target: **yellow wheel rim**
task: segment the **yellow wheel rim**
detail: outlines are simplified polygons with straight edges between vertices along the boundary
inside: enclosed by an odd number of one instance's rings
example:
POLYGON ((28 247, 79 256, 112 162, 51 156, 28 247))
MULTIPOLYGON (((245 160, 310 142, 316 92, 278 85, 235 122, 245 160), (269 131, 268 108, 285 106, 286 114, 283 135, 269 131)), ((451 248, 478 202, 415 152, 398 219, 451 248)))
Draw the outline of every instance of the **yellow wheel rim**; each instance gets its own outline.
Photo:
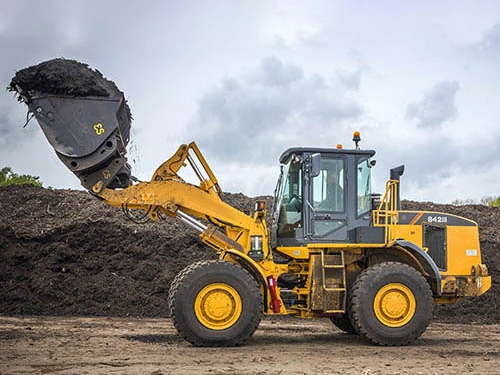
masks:
POLYGON ((203 288, 198 294, 195 300, 195 313, 198 320, 204 327, 214 330, 223 330, 232 326, 240 317, 242 310, 242 305, 241 298, 237 291, 232 287, 226 284, 220 283, 214 283, 203 288))
POLYGON ((381 323, 389 327, 400 327, 405 325, 412 319, 415 314, 416 308, 416 301, 413 292, 405 285, 398 283, 390 283, 381 288, 377 293, 374 300, 374 311, 377 318, 381 323))

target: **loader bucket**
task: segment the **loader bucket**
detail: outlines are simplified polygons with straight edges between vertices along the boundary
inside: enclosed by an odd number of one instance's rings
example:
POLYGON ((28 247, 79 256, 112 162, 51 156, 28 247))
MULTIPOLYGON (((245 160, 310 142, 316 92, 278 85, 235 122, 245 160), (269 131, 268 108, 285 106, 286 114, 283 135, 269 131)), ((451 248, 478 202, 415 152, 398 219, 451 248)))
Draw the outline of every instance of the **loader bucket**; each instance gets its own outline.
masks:
POLYGON ((35 116, 47 139, 62 162, 78 177, 85 188, 95 193, 99 193, 104 188, 123 188, 128 186, 130 182, 130 167, 126 162, 125 154, 130 132, 130 120, 127 115, 123 96, 114 98, 98 97, 75 97, 49 95, 32 98, 28 104, 30 110, 35 116))
POLYGON ((18 100, 27 104, 31 113, 33 113, 49 142, 62 162, 80 179, 82 185, 91 192, 98 194, 105 188, 124 188, 130 185, 131 171, 126 158, 126 146, 129 140, 132 115, 123 94, 113 81, 106 78, 98 71, 81 62, 61 58, 57 58, 17 71, 7 89, 16 93, 18 100))

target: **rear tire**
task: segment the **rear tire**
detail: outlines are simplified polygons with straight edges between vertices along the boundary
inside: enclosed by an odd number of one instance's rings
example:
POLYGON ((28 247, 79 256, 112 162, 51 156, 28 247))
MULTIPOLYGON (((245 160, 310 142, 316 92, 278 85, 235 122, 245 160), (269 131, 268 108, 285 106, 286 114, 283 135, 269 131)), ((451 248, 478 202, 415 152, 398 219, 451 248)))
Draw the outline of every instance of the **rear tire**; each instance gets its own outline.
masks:
POLYGON ((354 284, 348 303, 349 307, 350 321, 357 332, 371 342, 379 345, 396 346, 409 344, 421 336, 431 321, 433 302, 432 293, 426 279, 415 269, 405 264, 396 262, 385 262, 366 269, 359 275, 354 284))
POLYGON ((330 318, 332 322, 337 328, 346 333, 351 334, 357 334, 356 330, 355 329, 351 323, 349 319, 348 314, 346 314, 338 317, 336 316, 330 318))
POLYGON ((241 267, 232 263, 218 260, 198 262, 187 267, 178 274, 172 283, 169 294, 169 305, 171 318, 176 329, 184 339, 196 346, 234 346, 241 345, 250 338, 258 326, 262 316, 262 300, 259 286, 251 274, 241 267))
POLYGON ((335 326, 342 331, 346 333, 351 334, 357 335, 358 333, 352 324, 349 317, 349 302, 348 304, 350 294, 349 292, 347 296, 346 307, 345 305, 346 310, 344 315, 340 316, 332 316, 330 319, 335 326))

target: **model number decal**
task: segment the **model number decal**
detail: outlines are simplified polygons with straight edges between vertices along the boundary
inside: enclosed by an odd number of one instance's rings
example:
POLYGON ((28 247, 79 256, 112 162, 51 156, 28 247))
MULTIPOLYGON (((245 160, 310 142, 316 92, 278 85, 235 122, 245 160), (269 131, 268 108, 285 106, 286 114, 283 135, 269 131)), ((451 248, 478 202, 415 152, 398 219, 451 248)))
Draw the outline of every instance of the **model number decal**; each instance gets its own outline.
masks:
POLYGON ((447 223, 447 216, 428 216, 427 218, 427 222, 432 223, 447 223))

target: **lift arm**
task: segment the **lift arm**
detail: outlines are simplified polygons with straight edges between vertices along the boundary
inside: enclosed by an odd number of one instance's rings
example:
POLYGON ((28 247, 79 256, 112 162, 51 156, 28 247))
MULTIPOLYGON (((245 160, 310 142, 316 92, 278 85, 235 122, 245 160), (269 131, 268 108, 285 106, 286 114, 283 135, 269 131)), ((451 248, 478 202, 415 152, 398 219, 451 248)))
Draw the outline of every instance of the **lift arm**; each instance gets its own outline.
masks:
MULTIPOLYGON (((144 210, 152 221, 156 221, 163 214, 177 218, 198 231, 203 242, 220 252, 232 249, 243 251, 250 249, 250 235, 258 235, 268 238, 264 211, 258 211, 251 217, 221 200, 222 191, 215 176, 196 144, 193 142, 188 145, 184 144, 180 146, 176 153, 166 161, 158 168, 149 182, 141 182, 123 189, 103 189, 96 195, 103 199, 107 204, 129 210, 144 210), (186 159, 200 181, 198 186, 185 182, 178 174, 179 170, 186 165, 186 159), (194 218, 204 219, 212 224, 206 225, 194 218)), ((264 254, 268 254, 267 241, 262 241, 264 254)))

